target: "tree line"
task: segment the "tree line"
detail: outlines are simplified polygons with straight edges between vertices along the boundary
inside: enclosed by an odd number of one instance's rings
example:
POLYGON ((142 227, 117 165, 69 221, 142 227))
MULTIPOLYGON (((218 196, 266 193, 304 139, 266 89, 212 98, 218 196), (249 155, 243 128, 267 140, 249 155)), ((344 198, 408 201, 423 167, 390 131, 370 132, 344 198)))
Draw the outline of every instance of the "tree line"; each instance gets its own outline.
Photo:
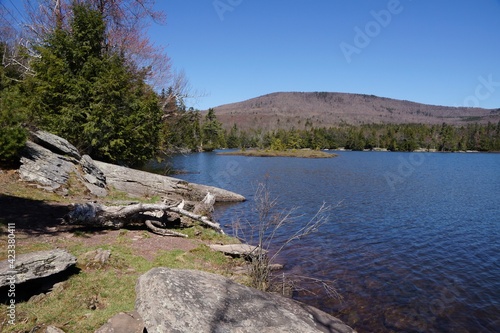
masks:
POLYGON ((279 130, 268 133, 264 136, 258 135, 257 138, 262 137, 261 147, 271 147, 275 146, 288 149, 293 148, 298 149, 302 148, 321 149, 334 149, 342 147, 346 149, 359 150, 383 148, 393 151, 413 151, 419 149, 434 149, 438 151, 464 151, 468 150, 489 151, 500 151, 500 122, 496 124, 489 123, 485 125, 473 124, 458 127, 446 124, 438 125, 412 124, 371 124, 356 126, 345 125, 328 128, 312 128, 301 130, 293 130, 287 131, 279 130))
POLYGON ((280 129, 269 131, 265 131, 261 129, 240 130, 235 123, 229 130, 224 130, 222 124, 216 120, 215 111, 211 109, 204 120, 195 110, 187 111, 181 116, 182 122, 177 124, 178 137, 177 146, 183 146, 182 136, 186 139, 184 146, 190 149, 196 149, 195 139, 208 135, 212 138, 210 148, 253 148, 277 150, 296 149, 332 149, 343 148, 353 150, 369 150, 377 148, 386 149, 392 151, 413 151, 419 149, 425 149, 448 152, 473 150, 482 151, 500 151, 500 122, 483 124, 471 123, 461 126, 455 126, 444 123, 440 125, 414 124, 368 124, 357 126, 344 124, 334 127, 314 127, 310 125, 304 129, 280 129), (200 133, 194 137, 189 133, 200 133))

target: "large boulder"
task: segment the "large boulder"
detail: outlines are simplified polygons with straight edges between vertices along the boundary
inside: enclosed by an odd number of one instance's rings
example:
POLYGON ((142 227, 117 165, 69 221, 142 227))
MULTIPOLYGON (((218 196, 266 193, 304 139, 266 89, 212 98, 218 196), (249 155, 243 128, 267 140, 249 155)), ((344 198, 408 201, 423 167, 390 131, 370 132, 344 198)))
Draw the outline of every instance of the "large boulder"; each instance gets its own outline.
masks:
POLYGON ((17 255, 13 261, 5 260, 0 262, 0 287, 7 286, 14 282, 16 285, 27 281, 46 277, 63 271, 76 264, 77 258, 64 250, 60 249, 56 249, 54 250, 33 252, 25 254, 17 255))
POLYGON ((43 131, 38 131, 31 133, 34 142, 47 149, 57 154, 70 156, 78 160, 81 158, 80 154, 77 148, 70 143, 65 139, 51 133, 43 131))
POLYGON ((195 332, 200 333, 208 332, 231 333, 298 333, 319 332, 340 333, 355 332, 351 328, 338 319, 327 314, 317 309, 277 295, 263 292, 238 284, 227 278, 209 273, 191 270, 177 270, 165 268, 154 268, 139 278, 136 287, 136 309, 143 319, 148 333, 168 332, 187 333, 195 332))
POLYGON ((72 157, 68 157, 54 153, 48 149, 41 146, 33 142, 28 141, 23 152, 23 156, 21 158, 21 165, 19 171, 21 179, 27 181, 36 183, 41 185, 48 190, 56 190, 67 183, 71 173, 77 172, 77 169, 75 165, 76 160, 72 157))
POLYGON ((106 179, 103 173, 88 155, 81 156, 77 149, 66 140, 50 133, 38 131, 31 134, 35 142, 31 141, 27 142, 20 161, 21 165, 19 173, 22 180, 35 183, 40 185, 47 190, 54 191, 64 188, 68 183, 71 174, 74 174, 79 181, 93 194, 97 196, 107 196, 106 179))

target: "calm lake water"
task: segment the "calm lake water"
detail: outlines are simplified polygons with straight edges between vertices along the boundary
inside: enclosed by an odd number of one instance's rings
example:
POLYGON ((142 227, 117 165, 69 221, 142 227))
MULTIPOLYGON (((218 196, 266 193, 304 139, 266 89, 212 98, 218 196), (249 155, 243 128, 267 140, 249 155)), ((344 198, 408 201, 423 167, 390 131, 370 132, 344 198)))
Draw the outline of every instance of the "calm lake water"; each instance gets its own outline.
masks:
MULTIPOLYGON (((173 168, 190 172, 177 177, 190 181, 225 188, 245 195, 249 200, 245 203, 220 206, 216 211, 216 217, 222 225, 229 225, 238 218, 250 221, 257 220, 250 207, 258 182, 265 182, 284 210, 298 206, 302 215, 294 223, 305 223, 324 202, 334 206, 327 223, 316 233, 307 238, 295 242, 283 252, 279 260, 286 264, 286 272, 294 272, 321 279, 336 280, 335 285, 343 300, 331 299, 319 289, 317 295, 296 294, 296 298, 313 305, 340 318, 360 332, 500 332, 500 154, 464 154, 361 152, 339 152, 335 159, 259 158, 217 155, 213 152, 172 157, 173 168)), ((283 229, 276 241, 285 239, 294 229, 283 229)))

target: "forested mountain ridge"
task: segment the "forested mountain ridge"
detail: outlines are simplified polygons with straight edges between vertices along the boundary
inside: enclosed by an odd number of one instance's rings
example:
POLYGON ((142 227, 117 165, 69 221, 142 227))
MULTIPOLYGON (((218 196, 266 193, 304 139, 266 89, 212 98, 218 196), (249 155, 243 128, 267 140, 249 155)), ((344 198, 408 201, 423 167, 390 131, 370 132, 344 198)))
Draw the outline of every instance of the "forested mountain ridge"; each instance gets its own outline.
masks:
POLYGON ((435 125, 443 123, 460 126, 475 123, 485 124, 489 122, 496 123, 500 120, 500 109, 491 109, 429 105, 403 100, 399 100, 368 95, 330 92, 276 92, 240 102, 222 105, 215 108, 217 118, 227 130, 235 124, 242 130, 246 130, 259 128, 263 130, 290 129, 303 129, 309 127, 330 127, 345 124, 351 125, 374 124, 406 124, 410 123, 435 125))

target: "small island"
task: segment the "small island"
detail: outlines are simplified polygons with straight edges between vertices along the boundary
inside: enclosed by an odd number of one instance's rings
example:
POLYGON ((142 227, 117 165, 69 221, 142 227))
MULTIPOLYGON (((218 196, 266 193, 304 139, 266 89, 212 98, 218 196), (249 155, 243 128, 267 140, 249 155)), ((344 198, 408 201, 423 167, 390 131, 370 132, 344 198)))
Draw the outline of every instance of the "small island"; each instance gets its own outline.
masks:
POLYGON ((242 156, 265 157, 286 157, 309 158, 332 158, 338 156, 337 154, 329 153, 320 150, 302 149, 277 150, 267 149, 263 150, 257 149, 252 149, 248 150, 242 150, 227 152, 219 152, 218 155, 238 155, 242 156))

